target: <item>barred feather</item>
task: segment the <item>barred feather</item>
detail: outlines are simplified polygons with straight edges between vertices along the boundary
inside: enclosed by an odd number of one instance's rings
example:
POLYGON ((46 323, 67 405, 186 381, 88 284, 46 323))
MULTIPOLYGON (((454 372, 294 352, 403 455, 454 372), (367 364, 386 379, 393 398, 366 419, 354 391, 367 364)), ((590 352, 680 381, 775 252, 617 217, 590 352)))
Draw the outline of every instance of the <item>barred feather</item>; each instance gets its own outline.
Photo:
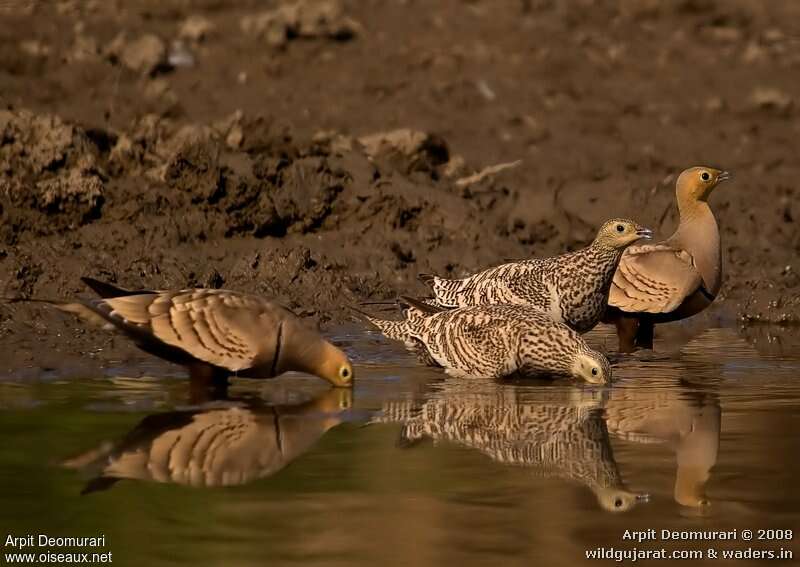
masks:
POLYGON ((447 308, 492 304, 532 305, 550 315, 555 321, 563 323, 581 333, 589 331, 599 322, 607 307, 609 292, 615 270, 626 247, 649 232, 630 220, 614 219, 604 224, 593 243, 584 249, 554 257, 513 262, 488 269, 463 279, 448 279, 427 275, 420 278, 432 289, 435 304, 447 308), (624 234, 616 234, 618 227, 624 227, 624 234))
MULTIPOLYGON (((389 338, 402 341, 416 352, 423 347, 433 362, 453 374, 497 378, 518 374, 528 376, 547 375, 576 376, 575 365, 577 357, 584 356, 595 361, 602 367, 603 375, 610 378, 610 368, 606 359, 588 347, 580 336, 563 324, 557 323, 536 308, 524 305, 485 305, 457 309, 426 315, 414 310, 404 321, 388 321, 371 318, 372 322, 389 338)), ((598 375, 598 382, 604 377, 598 375)))

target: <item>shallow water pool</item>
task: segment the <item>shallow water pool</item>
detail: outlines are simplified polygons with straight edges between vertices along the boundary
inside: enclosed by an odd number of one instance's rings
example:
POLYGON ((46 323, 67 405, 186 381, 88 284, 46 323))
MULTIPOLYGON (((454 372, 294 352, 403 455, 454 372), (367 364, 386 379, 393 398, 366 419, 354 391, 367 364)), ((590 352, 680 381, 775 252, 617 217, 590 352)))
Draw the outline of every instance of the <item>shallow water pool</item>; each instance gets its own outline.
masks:
MULTIPOLYGON (((0 384, 0 533, 5 539, 3 553, 111 553, 115 565, 531 565, 597 564, 586 553, 605 555, 601 563, 614 563, 614 554, 663 550, 681 554, 771 551, 777 556, 798 550, 788 530, 800 530, 800 336, 788 330, 713 328, 657 345, 657 354, 617 358, 613 388, 586 387, 567 381, 504 383, 456 380, 418 364, 400 348, 372 333, 343 331, 334 337, 352 353, 359 368, 355 391, 331 390, 319 380, 298 376, 267 382, 235 381, 228 399, 193 404, 179 369, 145 358, 143 367, 113 367, 101 376, 65 378, 56 369, 22 377, 8 376, 0 384), (67 547, 9 545, 8 537, 40 536, 103 537, 102 544, 67 547), (664 539, 664 531, 735 535, 735 540, 664 539)), ((600 331, 590 340, 610 345, 611 337, 600 331)), ((742 559, 735 565, 762 564, 761 560, 742 559)))

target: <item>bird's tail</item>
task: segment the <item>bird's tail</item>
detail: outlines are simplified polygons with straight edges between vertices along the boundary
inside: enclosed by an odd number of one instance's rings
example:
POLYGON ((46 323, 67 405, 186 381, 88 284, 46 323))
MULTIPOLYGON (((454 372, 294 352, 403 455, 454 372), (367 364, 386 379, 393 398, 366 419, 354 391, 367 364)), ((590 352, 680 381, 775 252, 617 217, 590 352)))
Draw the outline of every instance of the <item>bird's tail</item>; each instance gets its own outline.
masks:
POLYGON ((26 297, 0 297, 0 303, 5 303, 9 304, 18 303, 36 303, 49 305, 63 312, 72 314, 89 323, 98 327, 108 328, 110 323, 87 305, 80 302, 74 302, 44 298, 26 297))
POLYGON ((350 306, 350 310, 354 312, 358 317, 368 322, 380 330, 383 335, 394 340, 405 341, 411 338, 408 319, 397 321, 380 319, 369 314, 357 308, 350 306))
POLYGON ((420 273, 417 277, 419 281, 432 288, 433 288, 436 282, 437 276, 427 273, 420 273))
POLYGON ((443 278, 429 274, 419 274, 418 279, 430 288, 434 297, 430 300, 431 304, 448 308, 458 307, 458 303, 455 297, 463 287, 465 280, 458 280, 443 278))
POLYGON ((413 298, 409 296, 400 296, 397 303, 402 307, 407 318, 427 317, 447 310, 447 308, 441 307, 431 298, 413 298))
POLYGON ((146 293, 145 291, 135 291, 122 288, 113 285, 109 283, 100 281, 89 277, 81 277, 80 280, 102 298, 110 298, 121 297, 146 293))

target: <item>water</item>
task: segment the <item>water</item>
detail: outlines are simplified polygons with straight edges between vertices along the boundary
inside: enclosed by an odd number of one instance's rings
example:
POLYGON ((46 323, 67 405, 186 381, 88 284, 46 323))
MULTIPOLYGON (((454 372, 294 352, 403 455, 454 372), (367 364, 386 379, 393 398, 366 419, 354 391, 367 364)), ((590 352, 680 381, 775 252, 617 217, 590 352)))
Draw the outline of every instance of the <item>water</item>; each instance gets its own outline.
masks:
MULTIPOLYGON (((338 335, 360 368, 355 392, 328 389, 321 381, 298 376, 269 382, 236 381, 228 400, 193 406, 186 397, 187 385, 175 368, 144 357, 146 367, 111 368, 105 375, 82 379, 52 371, 7 377, 0 385, 0 535, 105 536, 104 546, 50 551, 112 552, 115 565, 531 565, 599 564, 586 559, 586 551, 600 548, 690 550, 800 550, 785 532, 769 534, 784 540, 741 541, 742 529, 800 530, 800 381, 800 334, 772 329, 709 328, 692 337, 677 336, 658 344, 656 355, 621 358, 614 370, 618 380, 611 388, 586 387, 566 381, 501 383, 454 380, 433 369, 421 368, 402 349, 369 333, 355 332, 338 335), (634 541, 622 539, 626 530, 738 530, 737 541, 634 541)), ((595 332, 592 341, 611 342, 610 336, 595 332)), ((756 560, 740 560, 735 565, 764 564, 756 560)), ((6 544, 2 553, 19 551, 6 544)))

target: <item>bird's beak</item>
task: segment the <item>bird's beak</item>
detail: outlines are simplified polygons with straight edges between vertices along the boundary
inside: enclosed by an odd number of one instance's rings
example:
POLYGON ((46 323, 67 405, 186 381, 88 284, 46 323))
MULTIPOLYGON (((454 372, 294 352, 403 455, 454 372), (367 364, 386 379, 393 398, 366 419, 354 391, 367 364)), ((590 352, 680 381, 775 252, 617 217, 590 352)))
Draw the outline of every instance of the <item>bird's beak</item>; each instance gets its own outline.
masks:
POLYGON ((733 177, 732 173, 731 173, 727 171, 723 171, 718 175, 717 180, 718 183, 732 179, 733 177))
POLYGON ((636 233, 639 238, 650 239, 653 237, 653 232, 651 229, 643 227, 638 227, 636 231, 636 233))
POLYGON ((636 495, 636 500, 639 502, 648 502, 650 499, 650 495, 646 493, 640 493, 636 495))

